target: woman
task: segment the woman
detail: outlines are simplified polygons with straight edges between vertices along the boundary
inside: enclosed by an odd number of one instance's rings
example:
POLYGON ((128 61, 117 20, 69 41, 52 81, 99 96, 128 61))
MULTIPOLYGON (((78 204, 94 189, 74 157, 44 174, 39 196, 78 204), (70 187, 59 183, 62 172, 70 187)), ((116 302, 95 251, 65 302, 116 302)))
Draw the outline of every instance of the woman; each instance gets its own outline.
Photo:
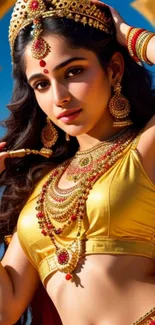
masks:
POLYGON ((38 1, 29 1, 19 0, 16 5, 10 26, 10 41, 15 82, 12 101, 10 105, 11 114, 6 123, 8 131, 1 144, 1 182, 1 186, 5 186, 1 203, 1 237, 14 230, 13 238, 0 266, 0 285, 3 298, 0 305, 1 324, 11 324, 17 321, 31 300, 38 286, 40 278, 51 300, 55 305, 63 324, 91 325, 154 324, 155 314, 154 236, 155 188, 154 164, 155 122, 155 97, 152 87, 151 77, 140 62, 141 60, 154 65, 155 36, 147 31, 131 28, 124 23, 116 12, 110 11, 108 7, 98 2, 100 9, 87 1, 38 1), (111 12, 115 20, 116 30, 112 19, 111 12), (6 167, 3 160, 8 157, 6 167), (127 38, 128 49, 125 47, 127 38))

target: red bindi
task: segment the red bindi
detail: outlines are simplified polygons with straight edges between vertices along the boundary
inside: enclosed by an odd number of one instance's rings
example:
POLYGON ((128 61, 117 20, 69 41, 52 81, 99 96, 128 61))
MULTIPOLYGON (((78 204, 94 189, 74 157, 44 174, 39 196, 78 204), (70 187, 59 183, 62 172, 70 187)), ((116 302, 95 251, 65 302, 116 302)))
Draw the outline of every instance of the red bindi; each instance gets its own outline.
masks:
POLYGON ((46 62, 43 60, 41 60, 39 64, 40 64, 41 67, 45 67, 46 66, 46 62))
POLYGON ((50 72, 46 69, 45 69, 42 71, 46 74, 48 74, 50 72))

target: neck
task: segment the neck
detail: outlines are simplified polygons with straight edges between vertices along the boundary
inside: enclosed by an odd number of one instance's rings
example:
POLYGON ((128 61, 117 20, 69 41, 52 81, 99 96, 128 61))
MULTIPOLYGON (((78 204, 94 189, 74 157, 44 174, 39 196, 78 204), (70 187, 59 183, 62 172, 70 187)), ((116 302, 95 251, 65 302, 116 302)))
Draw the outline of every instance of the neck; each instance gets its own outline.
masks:
POLYGON ((106 141, 116 134, 120 132, 123 129, 121 128, 116 128, 112 127, 111 129, 106 130, 106 128, 101 130, 100 128, 97 133, 98 134, 90 134, 92 133, 83 134, 77 137, 77 138, 79 145, 79 150, 81 151, 89 149, 93 147, 97 144, 101 142, 106 141))

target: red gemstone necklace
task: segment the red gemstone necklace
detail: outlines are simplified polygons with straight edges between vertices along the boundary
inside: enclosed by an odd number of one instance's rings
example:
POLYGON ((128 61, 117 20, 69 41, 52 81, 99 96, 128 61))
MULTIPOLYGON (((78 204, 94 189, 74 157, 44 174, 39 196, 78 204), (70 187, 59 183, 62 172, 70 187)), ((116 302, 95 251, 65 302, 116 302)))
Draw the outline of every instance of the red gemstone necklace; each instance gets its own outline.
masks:
MULTIPOLYGON (((85 215, 85 206, 89 193, 96 181, 114 165, 116 161, 118 161, 124 153, 124 151, 134 139, 136 135, 135 131, 129 129, 118 139, 113 142, 109 147, 100 154, 100 160, 97 154, 98 163, 92 165, 92 166, 87 173, 83 173, 83 176, 79 183, 72 187, 66 190, 63 190, 58 187, 59 182, 62 176, 68 167, 72 160, 67 161, 53 170, 42 188, 41 193, 37 202, 36 210, 38 211, 37 215, 39 226, 43 235, 45 236, 49 236, 55 248, 55 262, 58 270, 62 272, 66 273, 66 278, 67 280, 71 279, 78 263, 80 257, 82 241, 81 240, 81 231, 83 219, 85 215), (58 239, 68 229, 74 229, 76 234, 75 238, 65 247, 61 246, 58 239)), ((95 157, 96 151, 95 153, 96 146, 90 150, 95 157)))

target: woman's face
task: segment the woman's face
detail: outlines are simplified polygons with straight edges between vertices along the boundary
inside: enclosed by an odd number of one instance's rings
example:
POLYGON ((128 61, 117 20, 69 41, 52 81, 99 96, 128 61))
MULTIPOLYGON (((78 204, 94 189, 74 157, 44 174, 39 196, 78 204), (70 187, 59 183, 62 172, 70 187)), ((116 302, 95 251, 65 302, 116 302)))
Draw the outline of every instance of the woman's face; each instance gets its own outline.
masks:
POLYGON ((26 68, 26 74, 28 82, 33 89, 38 103, 41 108, 50 119, 60 128, 72 136, 78 136, 84 134, 89 134, 94 136, 100 126, 104 127, 105 123, 109 123, 112 119, 108 110, 108 104, 110 99, 113 80, 113 73, 110 68, 106 73, 102 68, 95 54, 92 52, 82 48, 76 49, 70 48, 64 39, 56 36, 48 36, 44 37, 50 46, 52 50, 44 60, 46 63, 46 67, 44 68, 40 67, 39 60, 33 58, 30 45, 26 48, 25 54, 26 68), (43 73, 45 68, 48 72, 48 74, 43 73))

